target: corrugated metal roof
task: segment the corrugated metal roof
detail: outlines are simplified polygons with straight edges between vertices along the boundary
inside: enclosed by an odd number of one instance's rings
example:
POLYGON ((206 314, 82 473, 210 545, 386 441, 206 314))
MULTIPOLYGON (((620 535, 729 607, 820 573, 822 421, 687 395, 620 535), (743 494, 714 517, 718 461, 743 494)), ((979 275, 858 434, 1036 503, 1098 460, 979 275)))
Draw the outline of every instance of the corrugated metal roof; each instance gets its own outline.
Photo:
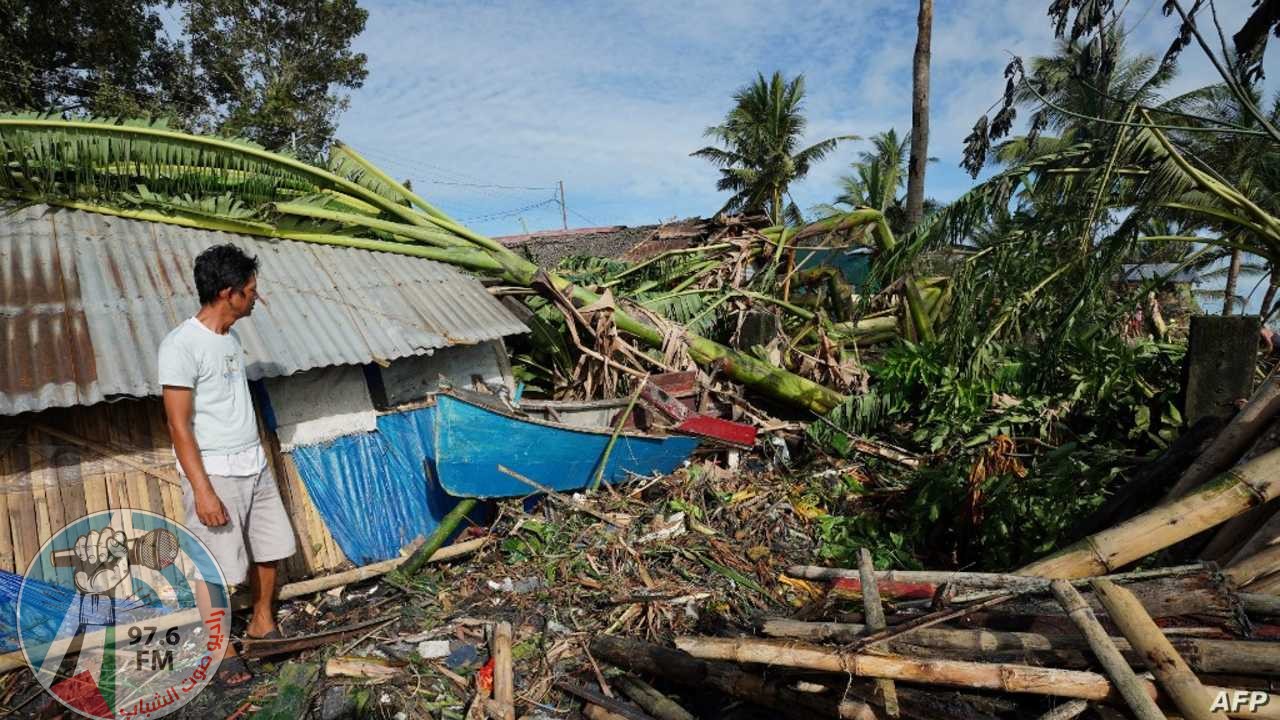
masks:
POLYGON ((37 205, 0 218, 0 415, 92 403, 115 396, 158 395, 156 355, 160 341, 172 328, 199 309, 191 268, 198 253, 215 244, 231 242, 260 258, 259 287, 264 299, 236 327, 248 354, 247 373, 251 379, 288 375, 315 367, 365 363, 423 354, 448 345, 471 344, 528 330, 475 280, 452 267, 423 259, 360 250, 207 231, 37 205))
POLYGON ((1178 284, 1185 283, 1196 283, 1199 279, 1199 274, 1193 269, 1183 268, 1179 263, 1165 262, 1154 262, 1156 263, 1124 264, 1120 273, 1122 281, 1133 282, 1140 282, 1154 279, 1163 278, 1165 282, 1178 284))

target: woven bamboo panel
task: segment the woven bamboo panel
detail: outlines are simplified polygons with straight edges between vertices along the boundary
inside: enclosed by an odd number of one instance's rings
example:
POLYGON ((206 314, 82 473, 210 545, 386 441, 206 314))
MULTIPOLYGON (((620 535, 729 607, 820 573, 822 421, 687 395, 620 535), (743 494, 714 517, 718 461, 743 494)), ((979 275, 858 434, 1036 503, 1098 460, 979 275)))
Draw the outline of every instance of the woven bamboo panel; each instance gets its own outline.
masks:
MULTIPOLYGON (((108 509, 131 508, 147 510, 186 524, 180 487, 155 475, 177 476, 162 404, 158 398, 101 403, 92 406, 51 410, 18 418, 2 418, 0 424, 0 571, 23 573, 42 545, 65 524, 90 513, 108 509), (38 429, 42 426, 71 435, 80 440, 108 447, 113 453, 109 456, 38 429)), ((273 434, 263 429, 263 441, 298 539, 299 552, 285 564, 285 579, 300 579, 317 575, 346 564, 346 560, 310 500, 289 456, 280 453, 273 434)))

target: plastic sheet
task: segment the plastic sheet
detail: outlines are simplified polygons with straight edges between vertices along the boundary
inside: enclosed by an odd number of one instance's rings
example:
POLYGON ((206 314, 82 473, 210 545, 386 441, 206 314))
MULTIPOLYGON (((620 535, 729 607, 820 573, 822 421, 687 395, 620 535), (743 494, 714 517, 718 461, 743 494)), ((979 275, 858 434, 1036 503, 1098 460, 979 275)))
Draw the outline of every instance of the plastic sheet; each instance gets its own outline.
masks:
MULTIPOLYGON (((29 578, 0 570, 0 652, 12 652, 19 649, 18 611, 20 594, 26 593, 22 600, 23 637, 33 644, 49 643, 60 637, 68 637, 66 623, 69 614, 81 607, 81 594, 70 588, 29 578)), ((133 599, 126 599, 116 605, 114 618, 104 604, 96 614, 92 613, 80 618, 90 625, 102 626, 113 620, 119 624, 157 614, 157 609, 146 603, 133 599)))
POLYGON ((430 407, 378 417, 376 432, 349 435, 320 445, 300 446, 293 450, 294 461, 310 496, 336 542, 351 561, 359 565, 397 557, 401 548, 420 536, 430 536, 442 518, 459 500, 447 495, 428 473, 434 457, 431 433, 435 409, 430 407))

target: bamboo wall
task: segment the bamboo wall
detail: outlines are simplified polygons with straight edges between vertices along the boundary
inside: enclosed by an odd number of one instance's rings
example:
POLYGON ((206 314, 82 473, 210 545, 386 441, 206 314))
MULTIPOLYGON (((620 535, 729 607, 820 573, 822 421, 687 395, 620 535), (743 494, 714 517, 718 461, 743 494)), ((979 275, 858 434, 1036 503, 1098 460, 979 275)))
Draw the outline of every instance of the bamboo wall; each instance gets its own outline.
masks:
MULTIPOLYGON (((41 546, 68 522, 90 513, 108 509, 129 508, 148 510, 184 523, 181 494, 162 405, 158 397, 141 400, 128 400, 0 418, 0 570, 22 574, 41 546), (41 430, 42 426, 74 436, 76 440, 65 439, 41 430), (102 446, 111 456, 86 448, 86 443, 102 446)), ((346 563, 345 557, 332 538, 308 496, 290 456, 280 453, 274 434, 263 429, 263 439, 298 540, 299 552, 284 565, 286 579, 294 580, 322 574, 346 563)))

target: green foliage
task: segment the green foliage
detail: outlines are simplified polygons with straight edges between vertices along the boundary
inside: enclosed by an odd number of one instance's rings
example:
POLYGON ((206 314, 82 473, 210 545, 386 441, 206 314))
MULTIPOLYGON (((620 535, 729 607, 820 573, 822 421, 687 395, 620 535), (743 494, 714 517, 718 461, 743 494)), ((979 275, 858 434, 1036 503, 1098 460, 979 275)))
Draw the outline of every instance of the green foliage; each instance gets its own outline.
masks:
POLYGON ((807 122, 802 112, 805 88, 803 75, 787 81, 781 72, 775 72, 768 81, 761 73, 755 81, 739 90, 735 96, 735 105, 721 124, 707 128, 706 135, 715 139, 722 147, 708 146, 691 153, 720 167, 721 176, 716 189, 733 193, 721 212, 765 213, 775 225, 785 222, 801 222, 800 213, 787 194, 789 184, 806 176, 811 166, 833 151, 841 140, 855 139, 853 135, 825 139, 803 149, 799 147, 807 122))
MULTIPOLYGON (((1059 544, 1067 528, 1100 505, 1108 492, 1140 458, 1167 445, 1182 424, 1176 401, 1183 347, 1144 340, 1131 341, 1098 327, 1062 338, 1054 355, 1042 354, 1038 348, 990 343, 965 365, 951 364, 945 345, 900 343, 869 368, 873 381, 872 393, 848 401, 827 416, 830 423, 852 434, 884 438, 925 454, 926 462, 915 472, 877 466, 876 484, 906 485, 887 502, 867 503, 861 482, 844 481, 818 490, 813 503, 830 508, 832 515, 816 520, 826 557, 847 562, 859 546, 873 548, 878 558, 898 568, 976 563, 991 569, 1011 568, 1059 544), (1000 436, 1011 439, 1017 455, 991 451, 1000 436)), ((809 427, 809 436, 839 455, 850 455, 845 435, 820 421, 809 427)))

